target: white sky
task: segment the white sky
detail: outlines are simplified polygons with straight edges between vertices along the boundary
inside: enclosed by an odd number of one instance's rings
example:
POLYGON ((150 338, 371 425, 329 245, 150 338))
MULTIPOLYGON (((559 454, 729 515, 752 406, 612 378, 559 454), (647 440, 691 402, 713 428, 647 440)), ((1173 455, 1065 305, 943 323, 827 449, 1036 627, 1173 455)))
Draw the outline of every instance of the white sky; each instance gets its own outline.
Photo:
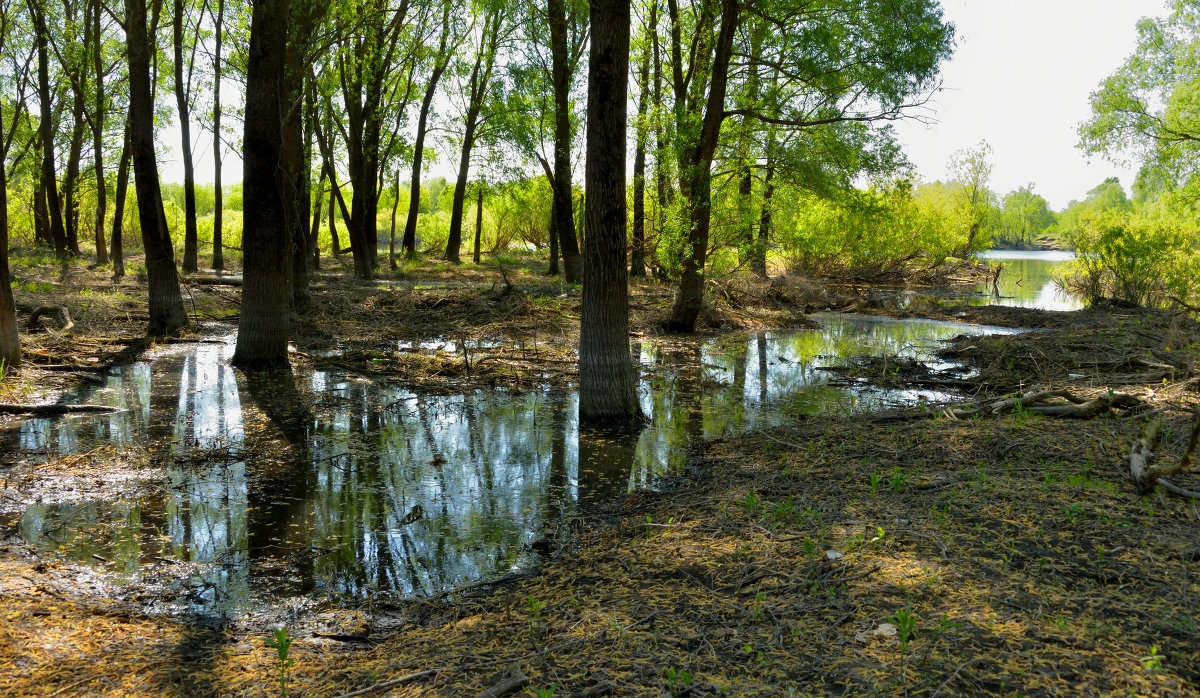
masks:
POLYGON ((958 46, 954 56, 943 68, 944 90, 935 97, 932 127, 906 121, 896 126, 906 152, 925 180, 945 179, 950 154, 986 139, 992 147, 994 167, 991 188, 1001 196, 1030 181, 1055 211, 1063 209, 1072 199, 1084 199, 1087 191, 1111 176, 1117 176, 1128 191, 1137 170, 1120 167, 1100 157, 1089 159, 1077 148, 1076 127, 1090 115, 1088 96, 1136 47, 1136 21, 1144 16, 1166 15, 1166 0, 942 0, 947 19, 957 26, 958 46))
MULTIPOLYGON (((1137 19, 1166 14, 1166 0, 942 0, 947 18, 957 26, 958 47, 952 59, 943 66, 944 89, 931 102, 932 126, 910 121, 896 123, 900 139, 923 180, 945 179, 950 154, 986 139, 993 148, 992 189, 1001 195, 1032 182, 1054 210, 1062 210, 1073 199, 1084 199, 1087 191, 1113 175, 1128 189, 1137 173, 1096 156, 1091 162, 1075 146, 1077 125, 1089 116, 1088 95, 1129 56, 1135 45, 1137 19)), ((160 162, 161 176, 168 181, 183 181, 175 125, 160 133, 160 142, 169 148, 160 162)), ((197 138, 197 182, 212 182, 210 135, 192 125, 197 138)), ((455 165, 440 152, 425 175, 453 178, 455 165)), ((240 181, 241 163, 235 152, 227 154, 224 169, 226 182, 240 181)), ((436 131, 431 146, 440 150, 436 131)))

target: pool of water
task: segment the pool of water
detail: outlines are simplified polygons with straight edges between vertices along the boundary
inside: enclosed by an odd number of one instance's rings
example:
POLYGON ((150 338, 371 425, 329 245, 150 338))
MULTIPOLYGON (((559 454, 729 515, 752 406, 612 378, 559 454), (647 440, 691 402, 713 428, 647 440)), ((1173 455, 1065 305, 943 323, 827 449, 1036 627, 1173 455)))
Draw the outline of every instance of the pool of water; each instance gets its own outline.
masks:
POLYGON ((642 371, 641 400, 649 425, 634 434, 580 432, 575 393, 557 389, 479 391, 455 395, 422 395, 394 384, 327 371, 300 371, 289 377, 237 372, 228 366, 233 341, 183 346, 165 355, 118 369, 74 399, 124 408, 120 414, 25 420, 0 433, 0 447, 30 468, 43 459, 107 449, 149 452, 159 468, 150 487, 108 500, 34 505, 7 522, 43 551, 95 566, 116 583, 136 583, 173 569, 172 605, 231 615, 293 598, 315 603, 386 596, 421 596, 521 569, 535 560, 531 542, 563 539, 575 521, 591 516, 619 495, 685 472, 687 444, 793 419, 798 414, 847 413, 947 396, 934 391, 885 389, 865 384, 844 385, 830 368, 845 365, 857 356, 887 354, 932 362, 938 342, 957 335, 1010 331, 953 323, 845 315, 814 316, 820 329, 754 333, 633 345, 642 371))
POLYGON ((995 286, 980 284, 943 291, 879 290, 872 292, 871 301, 878 306, 910 309, 916 306, 970 305, 975 306, 998 305, 1057 311, 1070 311, 1082 308, 1083 304, 1080 298, 1059 289, 1054 278, 1074 257, 1074 253, 1062 251, 1012 251, 994 250, 979 253, 978 258, 1002 263, 1004 268, 995 286))

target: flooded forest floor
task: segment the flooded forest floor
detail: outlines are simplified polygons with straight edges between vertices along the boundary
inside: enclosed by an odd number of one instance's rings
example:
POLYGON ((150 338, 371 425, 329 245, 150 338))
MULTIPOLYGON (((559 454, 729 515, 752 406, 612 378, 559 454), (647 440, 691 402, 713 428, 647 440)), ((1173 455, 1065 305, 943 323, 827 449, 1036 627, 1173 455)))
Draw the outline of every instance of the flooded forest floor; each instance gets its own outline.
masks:
MULTIPOLYGON (((403 603, 370 602, 289 618, 288 691, 293 695, 498 695, 511 690, 530 695, 1200 695, 1200 509, 1193 500, 1134 489, 1125 457, 1148 418, 1164 419, 1168 428, 1157 458, 1173 461, 1183 452, 1197 409, 1199 326, 1187 315, 1138 309, 1093 309, 1071 312, 913 303, 902 314, 1032 330, 1023 334, 959 337, 941 355, 974 370, 951 379, 919 363, 868 357, 843 370, 842 380, 953 388, 978 409, 956 417, 928 406, 860 416, 809 416, 733 438, 692 444, 687 476, 622 497, 585 521, 532 572, 403 603), (1082 401, 1120 394, 1130 396, 1084 420, 1049 416, 1021 403, 991 413, 990 406, 1005 396, 1055 390, 1082 401)), ((573 382, 580 292, 524 269, 452 272, 430 267, 403 279, 364 286, 336 273, 315 278, 311 310, 296 327, 294 361, 400 382, 429 392, 573 382)), ((91 570, 30 548, 14 530, 0 529, 0 694, 261 695, 280 691, 278 653, 263 643, 275 624, 261 618, 214 619, 160 613, 133 593, 113 591, 91 570)), ((20 317, 48 303, 67 305, 74 327, 65 333, 51 317, 22 337, 29 367, 0 382, 0 403, 51 403, 72 385, 154 349, 139 338, 145 321, 144 295, 134 278, 117 286, 84 271, 18 266, 20 317)), ((805 326, 806 311, 880 312, 858 286, 787 279, 715 283, 703 331, 805 326)), ((86 497, 122 485, 123 454, 54 458, 32 470, 0 454, 0 512, 13 512, 40 498, 86 497)), ((196 322, 179 341, 207 340, 235 329, 239 288, 205 280, 187 284, 184 301, 196 322)), ((671 300, 668 286, 636 284, 630 304, 637 339, 670 342, 656 329, 671 300)), ((1174 484, 1200 491, 1200 477, 1184 473, 1174 484)))

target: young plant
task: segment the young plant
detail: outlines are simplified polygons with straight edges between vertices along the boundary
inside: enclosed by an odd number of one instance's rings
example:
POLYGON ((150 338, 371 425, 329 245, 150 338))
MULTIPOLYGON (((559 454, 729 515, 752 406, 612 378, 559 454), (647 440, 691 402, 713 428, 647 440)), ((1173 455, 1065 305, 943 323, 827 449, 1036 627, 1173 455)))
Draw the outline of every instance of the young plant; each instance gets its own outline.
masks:
POLYGON ((289 656, 290 647, 296 638, 288 633, 286 627, 280 627, 274 631, 273 636, 268 636, 264 641, 266 645, 275 649, 277 654, 277 666, 279 673, 280 694, 282 698, 287 698, 287 686, 290 676, 290 669, 294 664, 294 658, 289 656))

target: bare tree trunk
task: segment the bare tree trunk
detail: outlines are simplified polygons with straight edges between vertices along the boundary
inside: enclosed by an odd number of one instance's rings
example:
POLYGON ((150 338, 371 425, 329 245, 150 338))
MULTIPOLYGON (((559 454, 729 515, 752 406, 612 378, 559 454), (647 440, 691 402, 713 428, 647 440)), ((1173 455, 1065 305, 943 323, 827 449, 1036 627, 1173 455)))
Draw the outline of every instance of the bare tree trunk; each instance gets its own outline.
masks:
POLYGON ((145 0, 125 0, 130 88, 129 132, 131 156, 136 178, 136 189, 149 290, 149 312, 148 335, 160 335, 174 332, 188 323, 181 296, 171 241, 162 204, 154 145, 153 104, 150 77, 150 55, 146 24, 145 0))
POLYGON ((590 0, 591 32, 588 90, 586 165, 585 176, 586 258, 581 309, 579 357, 579 415, 581 423, 604 421, 634 421, 642 416, 637 396, 637 373, 631 358, 628 336, 628 294, 625 249, 626 238, 625 141, 630 13, 629 0, 590 0))
POLYGON ((553 187, 554 191, 556 229, 562 256, 564 277, 568 283, 578 283, 582 278, 583 263, 574 231, 571 164, 570 87, 570 70, 567 52, 567 20, 564 0, 547 0, 548 22, 551 36, 552 76, 555 106, 554 161, 553 187))
POLYGON ((34 20, 34 28, 36 33, 38 72, 38 97, 40 104, 40 121, 39 126, 42 151, 42 161, 41 178, 44 194, 49 234, 58 257, 65 259, 69 253, 58 188, 54 152, 54 124, 49 77, 49 34, 40 0, 27 0, 34 20))
POLYGON ((198 249, 194 172, 190 131, 190 117, 187 96, 187 85, 184 81, 183 26, 184 0, 174 0, 173 33, 175 92, 182 140, 182 157, 184 173, 185 223, 184 249, 182 267, 183 273, 195 273, 198 265, 198 249))
POLYGON ((478 186, 477 197, 477 204, 475 228, 473 262, 477 265, 481 263, 481 238, 483 222, 484 185, 481 181, 478 186))
POLYGON ((62 201, 64 208, 64 224, 68 248, 72 255, 78 256, 80 252, 79 243, 79 221, 80 217, 79 186, 80 163, 85 135, 85 100, 81 91, 74 90, 71 137, 66 171, 63 182, 62 201))
POLYGON ((394 198, 391 216, 391 222, 389 236, 389 268, 395 271, 398 267, 395 256, 395 241, 396 223, 399 199, 400 174, 398 168, 395 173, 394 198))
POLYGON ((213 114, 214 199, 214 224, 212 246, 212 267, 218 272, 224 270, 223 234, 222 137, 221 125, 222 111, 221 102, 222 54, 224 0, 216 0, 217 12, 214 27, 215 40, 213 93, 214 97, 213 114))
POLYGON ((768 145, 766 169, 764 180, 764 189, 761 214, 759 220, 757 239, 754 244, 751 267, 755 274, 763 278, 767 278, 766 252, 769 242, 769 233, 772 222, 772 200, 775 187, 774 180, 775 164, 773 160, 773 142, 768 145))
POLYGON ((125 273, 123 258, 123 221, 126 198, 128 189, 131 155, 129 129, 127 121, 121 154, 119 162, 116 185, 114 195, 114 209, 113 220, 110 238, 111 246, 111 257, 114 279, 121 279, 125 273))
POLYGON ((293 8, 292 0, 258 0, 253 5, 247 64, 244 134, 243 215, 243 288, 239 328, 233 364, 246 369, 275 369, 288 367, 287 342, 292 291, 290 287, 291 237, 281 184, 286 175, 287 164, 283 160, 283 122, 286 96, 284 75, 287 68, 288 18, 293 8))
MULTIPOLYGON (((651 53, 648 47, 644 50, 639 70, 640 83, 639 88, 636 147, 635 152, 633 182, 634 186, 633 203, 633 234, 631 243, 630 276, 637 278, 645 278, 645 184, 646 170, 647 120, 648 92, 650 87, 649 76, 651 53)), ((653 31, 656 17, 657 4, 652 2, 647 33, 653 31)))
MULTIPOLYGON (((557 198, 552 198, 551 205, 550 217, 548 225, 549 249, 549 264, 547 274, 554 277, 560 273, 559 264, 559 239, 557 230, 558 226, 558 218, 556 210, 557 206, 557 198)), ((553 181, 551 185, 553 190, 554 186, 553 181)))
POLYGON ((413 260, 416 256, 416 230, 421 195, 420 188, 424 143, 427 127, 428 114, 432 100, 436 92, 437 85, 449 62, 447 47, 450 31, 449 3, 447 4, 443 20, 442 35, 434 66, 420 109, 415 141, 410 189, 410 205, 403 236, 403 247, 406 258, 413 260))
MULTIPOLYGON (((3 147, 0 151, 0 361, 5 371, 18 368, 21 362, 21 354, 16 315, 15 302, 13 297, 8 257, 9 257, 7 181, 7 148, 3 147)), ((0 124, 4 124, 3 115, 4 102, 0 100, 0 124)))
POLYGON ((107 196, 104 172, 103 143, 103 135, 105 116, 104 68, 101 49, 102 34, 100 17, 102 10, 99 0, 94 0, 90 3, 92 42, 92 59, 95 81, 95 104, 92 122, 94 161, 96 184, 96 207, 94 216, 96 259, 96 265, 104 265, 109 263, 104 234, 107 209, 107 196))
POLYGON ((734 36, 736 32, 740 6, 737 0, 721 0, 722 15, 720 32, 712 66, 709 93, 701 126, 699 141, 693 155, 687 158, 686 166, 687 197, 689 209, 689 227, 682 268, 681 282, 669 318, 665 324, 666 330, 674 332, 692 332, 703 304, 704 276, 711 218, 711 166, 725 112, 725 97, 734 36))

